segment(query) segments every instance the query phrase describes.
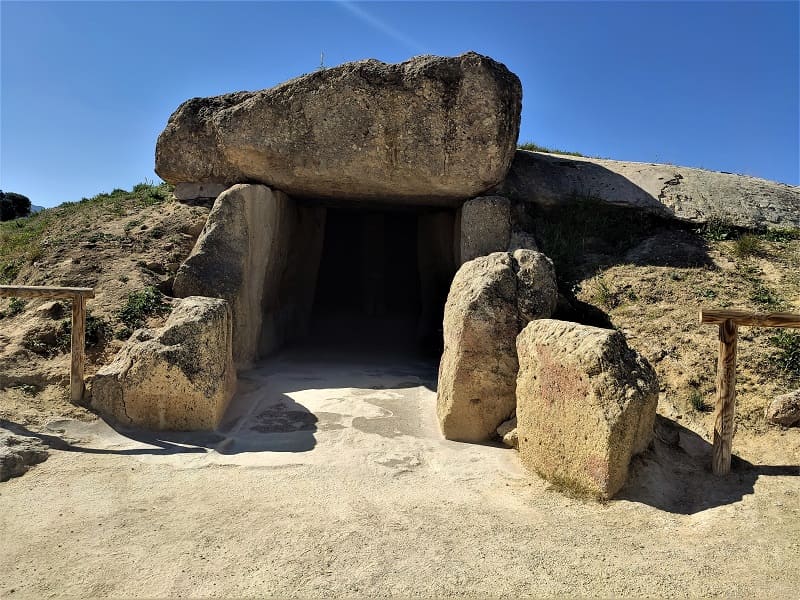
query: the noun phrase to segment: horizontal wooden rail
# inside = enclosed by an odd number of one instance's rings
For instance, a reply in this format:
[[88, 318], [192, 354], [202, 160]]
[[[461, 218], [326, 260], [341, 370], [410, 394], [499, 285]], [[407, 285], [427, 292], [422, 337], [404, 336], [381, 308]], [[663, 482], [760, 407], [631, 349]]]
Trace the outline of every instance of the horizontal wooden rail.
[[719, 350], [716, 386], [717, 390], [713, 439], [713, 472], [718, 475], [726, 475], [730, 470], [735, 410], [735, 379], [738, 326], [779, 327], [800, 328], [800, 314], [788, 313], [758, 313], [736, 310], [714, 309], [700, 309], [700, 324], [716, 324], [719, 328]]
[[84, 366], [85, 358], [84, 353], [86, 322], [86, 300], [94, 297], [94, 288], [35, 286], [17, 286], [1, 285], [0, 290], [0, 297], [63, 299], [70, 299], [72, 303], [71, 342], [70, 393], [71, 401], [75, 404], [82, 404], [85, 390], [84, 377]]
[[60, 299], [71, 299], [79, 297], [86, 298], [94, 298], [94, 288], [36, 286], [20, 286], [0, 285], [0, 297], [37, 298]]
[[775, 327], [783, 327], [800, 328], [800, 314], [782, 312], [776, 313], [755, 313], [746, 311], [718, 309], [701, 309], [700, 314], [700, 324], [723, 324], [727, 319], [740, 326]]

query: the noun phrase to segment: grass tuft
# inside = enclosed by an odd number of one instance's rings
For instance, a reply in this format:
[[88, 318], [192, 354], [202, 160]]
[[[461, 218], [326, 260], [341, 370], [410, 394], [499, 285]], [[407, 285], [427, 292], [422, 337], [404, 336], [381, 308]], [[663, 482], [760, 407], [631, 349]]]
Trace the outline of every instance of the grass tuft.
[[783, 371], [789, 374], [792, 378], [796, 379], [800, 378], [800, 333], [783, 330], [780, 330], [777, 334], [769, 338], [770, 343], [776, 350], [773, 356], [776, 365]]
[[763, 249], [761, 240], [757, 235], [751, 234], [745, 234], [736, 239], [734, 243], [733, 250], [734, 254], [739, 258], [746, 258], [760, 254]]
[[120, 321], [125, 324], [128, 330], [133, 330], [144, 326], [146, 317], [166, 314], [170, 309], [168, 304], [164, 300], [163, 293], [151, 286], [139, 291], [129, 293], [126, 303], [118, 312], [117, 315]]
[[563, 155], [581, 157], [587, 157], [586, 155], [573, 151], [568, 151], [542, 146], [533, 142], [526, 142], [518, 145], [518, 149], [530, 151], [541, 152]]

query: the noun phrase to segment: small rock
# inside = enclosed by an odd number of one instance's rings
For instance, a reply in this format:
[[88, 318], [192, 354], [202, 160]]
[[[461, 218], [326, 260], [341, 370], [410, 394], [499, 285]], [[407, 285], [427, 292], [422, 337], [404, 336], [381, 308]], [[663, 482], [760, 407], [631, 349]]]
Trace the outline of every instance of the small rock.
[[515, 449], [518, 449], [517, 420], [516, 415], [514, 417], [503, 423], [496, 429], [504, 444]]
[[61, 319], [64, 317], [66, 310], [63, 304], [59, 301], [50, 301], [52, 302], [47, 302], [39, 307], [36, 312], [41, 316], [55, 320]]
[[765, 411], [765, 417], [769, 423], [780, 425], [787, 427], [800, 425], [800, 389], [774, 398]]
[[24, 474], [31, 466], [45, 461], [49, 455], [47, 447], [37, 439], [13, 434], [5, 430], [0, 429], [0, 482]]

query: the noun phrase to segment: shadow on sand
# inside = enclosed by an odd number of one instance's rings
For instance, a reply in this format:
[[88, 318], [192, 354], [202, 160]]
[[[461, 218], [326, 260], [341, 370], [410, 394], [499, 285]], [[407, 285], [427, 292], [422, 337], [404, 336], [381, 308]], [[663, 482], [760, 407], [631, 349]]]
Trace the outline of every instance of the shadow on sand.
[[746, 495], [754, 493], [754, 484], [760, 476], [800, 476], [800, 465], [754, 465], [734, 455], [730, 474], [722, 477], [716, 476], [711, 472], [712, 446], [699, 435], [670, 419], [657, 415], [656, 419], [654, 443], [648, 451], [633, 460], [629, 482], [614, 499], [643, 503], [668, 512], [688, 515], [739, 501]]
[[70, 420], [51, 423], [48, 427], [53, 433], [33, 431], [18, 423], [0, 419], [0, 427], [18, 435], [37, 439], [53, 449], [91, 454], [166, 456], [180, 454], [203, 454], [213, 451], [224, 456], [248, 452], [308, 452], [316, 446], [315, 434], [319, 429], [341, 429], [335, 414], [312, 411], [289, 396], [292, 392], [354, 388], [368, 390], [400, 389], [420, 386], [436, 390], [436, 366], [428, 360], [411, 359], [406, 355], [378, 355], [344, 351], [333, 352], [312, 345], [293, 348], [259, 364], [253, 369], [240, 374], [237, 394], [231, 402], [220, 426], [215, 431], [151, 431], [118, 425], [101, 419], [87, 423]]

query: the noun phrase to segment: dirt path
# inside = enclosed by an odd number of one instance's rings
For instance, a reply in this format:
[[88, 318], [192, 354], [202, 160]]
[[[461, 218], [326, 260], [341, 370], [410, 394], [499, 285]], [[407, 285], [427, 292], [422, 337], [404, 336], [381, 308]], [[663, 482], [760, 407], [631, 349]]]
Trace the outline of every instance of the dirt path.
[[[726, 481], [715, 483], [703, 469], [708, 444], [688, 430], [661, 418], [657, 448], [637, 465], [637, 475], [621, 499], [603, 505], [565, 497], [521, 470], [514, 450], [443, 441], [436, 425], [432, 369], [421, 362], [317, 362], [286, 357], [247, 374], [224, 427], [217, 434], [160, 436], [114, 432], [101, 422], [62, 421], [51, 425], [52, 435], [77, 441], [22, 477], [0, 484], [0, 598], [64, 596], [85, 597], [422, 596], [512, 597], [525, 596], [709, 596], [796, 597], [800, 537], [800, 436], [778, 432], [751, 451]], [[759, 448], [784, 448], [780, 456], [759, 454]], [[748, 450], [747, 438], [736, 438], [737, 449]]]

